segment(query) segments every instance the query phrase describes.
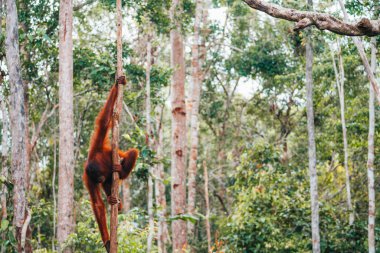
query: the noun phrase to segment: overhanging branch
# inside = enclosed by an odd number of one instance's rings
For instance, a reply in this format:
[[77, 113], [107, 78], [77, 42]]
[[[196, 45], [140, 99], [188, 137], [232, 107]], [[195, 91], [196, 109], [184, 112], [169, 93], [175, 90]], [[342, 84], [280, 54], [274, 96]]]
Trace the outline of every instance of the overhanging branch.
[[370, 20], [366, 18], [363, 18], [355, 24], [342, 21], [329, 14], [310, 11], [302, 11], [283, 7], [260, 0], [242, 0], [252, 8], [263, 12], [273, 17], [290, 21], [296, 22], [294, 30], [300, 30], [310, 26], [314, 26], [321, 30], [328, 30], [337, 34], [349, 36], [375, 36], [380, 35], [380, 20]]

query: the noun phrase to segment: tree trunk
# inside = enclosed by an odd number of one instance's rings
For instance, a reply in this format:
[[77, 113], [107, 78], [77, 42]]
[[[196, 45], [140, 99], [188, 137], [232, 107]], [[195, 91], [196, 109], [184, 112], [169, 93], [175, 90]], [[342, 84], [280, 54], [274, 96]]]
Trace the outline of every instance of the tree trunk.
[[[57, 208], [56, 193], [56, 188], [55, 184], [56, 180], [57, 160], [57, 139], [56, 130], [54, 130], [54, 137], [53, 135], [54, 140], [53, 149], [54, 147], [53, 156], [53, 166], [52, 185], [53, 205], [53, 229], [52, 246], [52, 250], [54, 253], [55, 249], [56, 229], [56, 212]], [[56, 123], [56, 116], [54, 122]]]
[[212, 252], [211, 249], [211, 232], [209, 218], [210, 214], [209, 199], [208, 180], [208, 173], [206, 161], [203, 161], [204, 175], [204, 182], [205, 192], [206, 210], [206, 216], [205, 220], [206, 224], [206, 228], [208, 247], [208, 251], [209, 253]]
[[[112, 161], [113, 167], [120, 167], [120, 158], [118, 153], [119, 147], [119, 121], [122, 107], [123, 95], [123, 89], [122, 85], [119, 85], [116, 101], [113, 109], [112, 122], [112, 140], [111, 144], [112, 148]], [[122, 52], [122, 0], [116, 0], [116, 12], [117, 20], [116, 24], [117, 28], [117, 38], [116, 42], [117, 54], [117, 61], [116, 78], [120, 77], [124, 75], [123, 71]], [[111, 205], [110, 224], [110, 253], [117, 253], [118, 249], [117, 237], [118, 219], [118, 205]], [[119, 174], [116, 170], [112, 174], [112, 179], [111, 196], [116, 199], [119, 199]]]
[[341, 50], [340, 44], [338, 41], [338, 54], [339, 72], [336, 66], [334, 55], [332, 51], [333, 61], [333, 65], [336, 78], [338, 93], [340, 105], [341, 120], [342, 128], [343, 139], [344, 149], [344, 165], [346, 177], [346, 188], [347, 202], [347, 206], [349, 213], [349, 224], [352, 225], [354, 221], [355, 216], [352, 204], [351, 192], [350, 183], [350, 175], [348, 165], [348, 152], [347, 133], [345, 117], [345, 97], [344, 90], [345, 74], [344, 69], [343, 58]]
[[340, 77], [340, 97], [339, 95], [340, 102], [341, 114], [342, 130], [343, 134], [344, 150], [344, 165], [346, 176], [346, 185], [347, 203], [349, 214], [349, 223], [351, 226], [354, 222], [354, 220], [355, 216], [354, 211], [352, 204], [351, 192], [350, 187], [350, 174], [348, 166], [348, 152], [347, 133], [345, 117], [345, 102], [344, 85], [344, 81], [345, 77], [344, 70], [343, 59], [341, 50], [339, 50], [339, 67], [341, 76]]
[[[311, 208], [312, 215], [311, 219], [312, 231], [312, 243], [313, 253], [319, 253], [320, 251], [319, 217], [318, 188], [318, 182], [316, 164], [316, 150], [315, 137], [314, 120], [313, 97], [313, 79], [312, 75], [313, 67], [313, 52], [310, 27], [307, 32], [306, 53], [306, 79], [307, 101], [307, 117], [308, 139], [308, 148], [309, 166], [310, 186]], [[313, 9], [313, 0], [308, 0], [309, 9]]]
[[[32, 148], [30, 139], [29, 120], [29, 82], [30, 84], [29, 75], [25, 73], [23, 82], [24, 84], [24, 98], [25, 118], [26, 122], [25, 131], [25, 140], [27, 144], [26, 148], [27, 156], [27, 162], [25, 170], [26, 178], [26, 199], [28, 199], [28, 194], [30, 189], [31, 177], [32, 171], [31, 173], [32, 162], [31, 158]], [[26, 37], [23, 42], [20, 46], [21, 60], [23, 64], [27, 64], [31, 63], [31, 55], [30, 51], [26, 49], [29, 41]], [[32, 231], [30, 225], [24, 230], [26, 234], [22, 234], [22, 236], [26, 237], [25, 242], [25, 246], [21, 245], [25, 248], [25, 252], [28, 253], [33, 252], [31, 241], [32, 237]], [[25, 23], [20, 23], [20, 27], [24, 34], [28, 34], [29, 30], [29, 26]], [[20, 4], [20, 9], [26, 13], [28, 10], [28, 6], [26, 6], [25, 2], [21, 1]], [[28, 202], [26, 208], [28, 211]]]
[[157, 126], [156, 127], [157, 131], [156, 150], [156, 154], [157, 158], [160, 162], [156, 165], [155, 174], [156, 179], [155, 182], [155, 194], [157, 210], [158, 222], [158, 232], [157, 236], [158, 244], [158, 253], [166, 253], [167, 233], [166, 212], [167, 206], [165, 194], [165, 186], [163, 182], [164, 178], [164, 166], [162, 162], [163, 156], [163, 144], [162, 121], [162, 113], [164, 105], [163, 104], [162, 108], [158, 107], [156, 109]]
[[[152, 52], [151, 43], [151, 35], [148, 35], [147, 41], [146, 69], [146, 106], [145, 110], [146, 114], [146, 140], [148, 148], [151, 148], [151, 144], [150, 139], [152, 134], [151, 127], [151, 118], [150, 116], [151, 112], [150, 83], [151, 61], [152, 63], [151, 56], [151, 50]], [[153, 196], [154, 192], [152, 174], [153, 176], [153, 167], [149, 167], [148, 188], [148, 207], [149, 225], [149, 229], [147, 245], [147, 253], [151, 252], [153, 239], [154, 235], [154, 219], [153, 200], [154, 202]]]
[[[200, 25], [202, 13], [202, 0], [196, 0], [196, 9], [194, 27], [194, 39], [192, 47], [192, 82], [191, 101], [190, 126], [190, 155], [188, 173], [188, 214], [194, 215], [195, 211], [196, 193], [196, 178], [197, 170], [198, 148], [198, 135], [199, 121], [198, 117], [201, 87], [202, 82], [201, 77], [200, 54], [199, 49], [200, 51], [199, 39], [200, 41]], [[188, 236], [194, 236], [194, 225], [192, 222], [188, 222]]]
[[[373, 88], [370, 84], [369, 109], [369, 123], [368, 146], [368, 158], [367, 163], [368, 185], [369, 206], [368, 209], [368, 253], [376, 253], [375, 242], [375, 219], [376, 215], [375, 200], [375, 178], [374, 171], [375, 149], [375, 144], [374, 140], [375, 132], [375, 103], [374, 105], [375, 97]], [[376, 46], [376, 40], [374, 37], [371, 41], [371, 67], [374, 74], [376, 77], [376, 68], [377, 64], [376, 59], [376, 55], [377, 51]]]
[[21, 243], [21, 234], [25, 219], [26, 199], [26, 177], [25, 172], [27, 164], [27, 152], [26, 148], [27, 144], [25, 138], [26, 120], [25, 115], [24, 92], [24, 87], [21, 75], [21, 70], [19, 46], [18, 27], [18, 19], [16, 3], [14, 0], [7, 0], [6, 36], [6, 55], [8, 67], [10, 86], [10, 112], [11, 124], [12, 146], [12, 176], [14, 187], [13, 191], [14, 217], [13, 216], [18, 251], [22, 252]]
[[[6, 104], [6, 98], [5, 93], [3, 88], [2, 96], [0, 103], [0, 108], [2, 116], [3, 125], [1, 145], [2, 149], [1, 158], [1, 171], [0, 176], [8, 180], [8, 135], [9, 127], [8, 112]], [[4, 183], [0, 189], [0, 204], [2, 208], [1, 213], [1, 221], [6, 220], [8, 216], [7, 205], [7, 187]], [[3, 0], [0, 0], [0, 34], [2, 34], [3, 6]], [[4, 78], [0, 68], [0, 87], [2, 87]], [[5, 252], [5, 245], [1, 244], [0, 252], [3, 253]], [[5, 233], [2, 233], [1, 236], [2, 241], [5, 241]], [[3, 60], [1, 56], [1, 60]]]
[[[173, 26], [172, 30], [170, 31], [171, 51], [171, 65], [173, 72], [171, 87], [172, 133], [172, 144], [171, 157], [172, 161], [171, 166], [171, 175], [172, 179], [171, 186], [171, 212], [172, 216], [177, 216], [186, 213], [186, 148], [186, 117], [185, 94], [185, 69], [184, 52], [183, 39], [181, 33], [181, 26], [179, 20], [176, 18], [181, 16], [180, 0], [172, 0], [172, 4], [170, 14]], [[178, 219], [172, 222], [173, 248], [173, 253], [184, 252], [187, 242], [186, 221]]]
[[[31, 157], [31, 149], [29, 125], [29, 85], [30, 81], [27, 73], [25, 73], [23, 82], [24, 84], [24, 98], [25, 118], [27, 123], [25, 127], [25, 138], [27, 145], [27, 153], [26, 176], [26, 191], [28, 194], [30, 187], [30, 179]], [[30, 52], [26, 49], [28, 41], [28, 38], [25, 38], [23, 43], [20, 46], [21, 61], [24, 63], [31, 63], [31, 56]], [[19, 25], [24, 34], [28, 34], [29, 28], [27, 24], [23, 22]], [[28, 9], [24, 1], [20, 1], [20, 12], [24, 12], [27, 13]]]
[[[1, 161], [2, 167], [1, 174], [0, 174], [2, 178], [8, 179], [8, 138], [9, 125], [8, 116], [6, 105], [6, 100], [3, 92], [3, 96], [0, 104], [1, 108], [2, 118], [3, 122], [2, 137], [1, 147], [2, 147]], [[8, 215], [7, 208], [7, 185], [3, 184], [0, 191], [0, 203], [2, 208], [1, 211], [1, 220], [7, 220]], [[5, 253], [5, 249], [3, 245], [1, 245], [1, 253]], [[5, 241], [5, 233], [2, 233], [2, 240]], [[1, 86], [3, 78], [0, 74], [0, 86]]]
[[70, 248], [63, 248], [65, 242], [70, 234], [74, 232], [74, 146], [73, 101], [73, 52], [72, 29], [72, 23], [73, 19], [72, 12], [72, 0], [60, 0], [59, 27], [59, 104], [59, 164], [58, 187], [58, 213], [57, 236], [60, 251], [67, 253], [74, 251]]

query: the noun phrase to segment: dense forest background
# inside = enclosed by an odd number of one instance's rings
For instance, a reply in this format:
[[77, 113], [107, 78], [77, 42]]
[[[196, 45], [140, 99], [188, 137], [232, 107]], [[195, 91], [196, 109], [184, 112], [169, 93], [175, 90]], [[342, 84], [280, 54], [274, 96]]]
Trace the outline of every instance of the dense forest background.
[[[124, 92], [123, 109], [120, 126], [120, 145], [122, 149], [139, 148], [140, 156], [131, 176], [122, 183], [120, 195], [125, 205], [119, 217], [118, 239], [120, 252], [174, 252], [171, 225], [180, 220], [188, 232], [184, 252], [308, 252], [312, 250], [311, 203], [305, 66], [308, 36], [312, 38], [314, 57], [312, 77], [314, 88], [314, 117], [319, 204], [320, 252], [368, 252], [369, 183], [372, 178], [371, 169], [367, 171], [368, 153], [370, 84], [353, 38], [315, 29], [293, 31], [294, 24], [254, 10], [241, 0], [181, 0], [174, 11], [170, 0], [123, 1], [123, 68], [128, 81]], [[27, 201], [25, 216], [30, 216], [30, 223], [25, 228], [26, 243], [36, 252], [55, 252], [66, 249], [70, 252], [105, 252], [82, 177], [95, 118], [104, 103], [115, 80], [116, 48], [116, 21], [114, 1], [102, 0], [73, 1], [73, 93], [67, 95], [73, 97], [73, 208], [73, 232], [62, 242], [57, 234], [58, 192], [60, 163], [60, 146], [59, 111], [59, 0], [19, 0], [17, 4], [21, 73], [25, 91], [26, 131], [29, 167], [26, 173], [25, 197]], [[1, 161], [0, 187], [2, 217], [0, 229], [0, 252], [19, 252], [14, 213], [14, 190], [18, 188], [12, 177], [11, 134], [13, 126], [10, 117], [13, 100], [6, 55], [6, 4], [4, 0], [0, 4], [1, 9], [0, 62], [0, 87], [1, 111], [0, 115]], [[171, 84], [178, 67], [171, 64], [172, 35], [174, 25], [182, 38], [184, 45], [184, 83], [186, 120], [185, 131], [180, 133], [185, 141], [183, 156], [186, 188], [181, 213], [172, 213], [173, 119], [171, 98], [175, 89]], [[358, 20], [363, 16], [376, 19], [379, 7], [378, 1], [347, 0], [345, 4], [350, 20]], [[378, 162], [380, 127], [378, 123], [379, 107], [375, 101], [374, 164], [375, 193], [379, 184]], [[343, 19], [342, 11], [337, 1], [314, 1], [314, 9]], [[368, 58], [376, 68], [378, 37], [363, 37], [362, 41]], [[298, 10], [307, 10], [307, 1], [269, 1]], [[378, 205], [371, 215], [376, 217], [375, 240], [380, 241]], [[377, 193], [372, 203], [378, 203], [379, 197]], [[376, 243], [376, 252], [380, 252], [380, 244]]]

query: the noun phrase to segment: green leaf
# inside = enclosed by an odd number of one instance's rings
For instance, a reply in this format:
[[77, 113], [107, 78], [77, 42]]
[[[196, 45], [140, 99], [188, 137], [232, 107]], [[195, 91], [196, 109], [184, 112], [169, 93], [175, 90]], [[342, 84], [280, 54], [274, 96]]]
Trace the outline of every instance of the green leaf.
[[52, 43], [52, 41], [48, 35], [46, 34], [45, 33], [43, 37], [47, 42]]
[[4, 231], [8, 228], [9, 224], [9, 221], [5, 219], [4, 218], [1, 222], [0, 231]]
[[132, 140], [130, 135], [128, 134], [124, 134], [123, 136], [126, 140], [131, 141]]
[[164, 185], [169, 185], [171, 181], [171, 177], [168, 177], [163, 180]]

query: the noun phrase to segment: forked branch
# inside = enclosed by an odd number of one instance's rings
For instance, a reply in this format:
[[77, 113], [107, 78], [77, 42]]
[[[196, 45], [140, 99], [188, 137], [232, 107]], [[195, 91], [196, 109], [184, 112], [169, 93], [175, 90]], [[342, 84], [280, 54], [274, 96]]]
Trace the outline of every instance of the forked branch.
[[294, 30], [301, 30], [310, 26], [314, 26], [321, 30], [327, 30], [337, 34], [349, 36], [368, 36], [370, 37], [380, 35], [380, 20], [371, 20], [367, 18], [362, 18], [358, 23], [353, 23], [345, 22], [329, 14], [310, 11], [302, 11], [294, 9], [282, 7], [278, 5], [259, 0], [242, 0], [252, 8], [263, 12], [273, 17], [290, 21], [296, 22]]

